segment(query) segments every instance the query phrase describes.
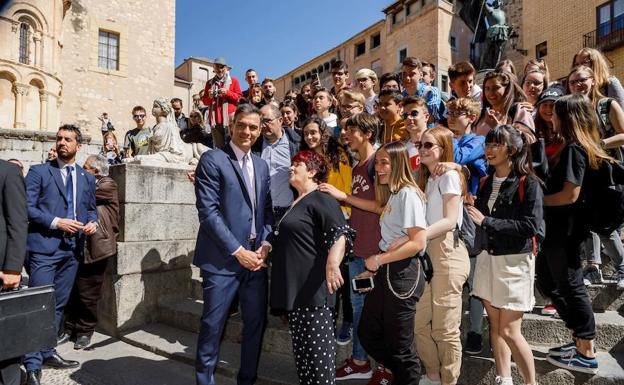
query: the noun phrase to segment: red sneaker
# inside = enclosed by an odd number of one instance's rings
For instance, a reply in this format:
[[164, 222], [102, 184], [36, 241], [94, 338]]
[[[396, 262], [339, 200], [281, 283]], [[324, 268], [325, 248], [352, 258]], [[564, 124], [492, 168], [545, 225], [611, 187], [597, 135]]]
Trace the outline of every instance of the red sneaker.
[[547, 315], [554, 316], [557, 312], [555, 307], [551, 304], [546, 304], [541, 311], [542, 315]]
[[347, 358], [344, 362], [343, 366], [339, 367], [336, 372], [336, 381], [344, 380], [361, 379], [370, 379], [372, 376], [372, 372], [371, 367], [369, 362], [367, 362], [363, 365], [357, 365], [353, 362], [352, 358]]
[[391, 385], [393, 381], [393, 377], [392, 373], [386, 371], [383, 366], [379, 365], [377, 369], [375, 370], [371, 379], [367, 385]]

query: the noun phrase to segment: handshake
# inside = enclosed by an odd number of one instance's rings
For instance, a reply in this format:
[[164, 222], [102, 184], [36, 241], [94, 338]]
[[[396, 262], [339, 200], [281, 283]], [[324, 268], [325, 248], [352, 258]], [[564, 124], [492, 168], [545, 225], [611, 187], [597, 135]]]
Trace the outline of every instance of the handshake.
[[66, 233], [70, 234], [74, 234], [79, 231], [83, 231], [87, 235], [91, 235], [95, 233], [98, 226], [97, 222], [90, 222], [85, 225], [81, 222], [74, 220], [66, 218], [60, 218], [57, 223], [57, 229], [61, 230]]
[[267, 244], [264, 244], [254, 252], [255, 251], [248, 250], [241, 247], [234, 255], [237, 259], [240, 264], [245, 268], [252, 271], [256, 271], [261, 269], [267, 267], [266, 260], [271, 247]]

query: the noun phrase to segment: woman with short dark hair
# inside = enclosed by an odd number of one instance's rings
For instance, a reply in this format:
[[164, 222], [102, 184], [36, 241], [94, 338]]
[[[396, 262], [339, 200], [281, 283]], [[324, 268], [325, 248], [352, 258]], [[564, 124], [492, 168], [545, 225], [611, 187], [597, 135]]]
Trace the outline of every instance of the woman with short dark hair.
[[290, 175], [290, 184], [298, 191], [298, 197], [274, 228], [271, 280], [271, 308], [287, 311], [297, 371], [300, 384], [333, 384], [335, 376], [334, 308], [336, 301], [335, 293], [344, 284], [339, 266], [346, 253], [352, 253], [352, 231], [347, 224], [336, 200], [328, 194], [318, 191], [318, 185], [327, 180], [328, 171], [324, 158], [314, 151], [301, 151], [293, 157]]

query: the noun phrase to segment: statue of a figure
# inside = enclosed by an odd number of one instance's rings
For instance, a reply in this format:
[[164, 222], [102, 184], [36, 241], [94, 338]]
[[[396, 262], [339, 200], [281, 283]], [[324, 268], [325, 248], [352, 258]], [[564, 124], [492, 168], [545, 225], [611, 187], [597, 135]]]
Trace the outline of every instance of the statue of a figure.
[[169, 101], [162, 97], [154, 100], [152, 111], [152, 115], [156, 118], [157, 123], [152, 130], [152, 135], [150, 139], [148, 155], [138, 155], [133, 159], [143, 164], [155, 162], [156, 163], [173, 163], [188, 164], [192, 156], [182, 140]]
[[485, 15], [488, 25], [485, 43], [485, 49], [481, 56], [480, 67], [482, 69], [494, 68], [498, 62], [502, 59], [506, 43], [509, 38], [509, 27], [506, 22], [506, 15], [499, 0], [494, 0], [492, 4], [484, 4], [486, 14]]

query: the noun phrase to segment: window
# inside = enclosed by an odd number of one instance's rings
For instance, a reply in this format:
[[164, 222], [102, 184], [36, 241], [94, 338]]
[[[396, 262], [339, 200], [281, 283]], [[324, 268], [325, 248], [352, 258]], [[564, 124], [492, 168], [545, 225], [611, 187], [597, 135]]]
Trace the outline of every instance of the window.
[[395, 25], [397, 22], [397, 15], [398, 14], [394, 13], [392, 15], [392, 25]]
[[355, 45], [354, 49], [355, 53], [355, 56], [356, 58], [364, 54], [365, 52], [365, 42], [361, 42], [356, 44]]
[[19, 62], [25, 64], [30, 64], [30, 59], [29, 55], [30, 47], [30, 27], [27, 23], [23, 22], [20, 24], [19, 47]]
[[318, 74], [322, 73], [324, 69], [323, 70], [323, 65], [319, 65], [317, 68], [317, 73], [320, 73]]
[[407, 57], [407, 48], [404, 48], [399, 50], [399, 55], [398, 60], [399, 58], [399, 64], [401, 64]]
[[98, 67], [110, 70], [119, 70], [119, 34], [118, 34], [101, 30], [99, 31], [98, 50]]
[[450, 36], [450, 46], [452, 50], [457, 50], [457, 44], [456, 37], [454, 36]]
[[442, 75], [441, 78], [441, 90], [444, 92], [448, 92], [448, 83], [449, 79], [447, 75]]
[[406, 17], [410, 15], [412, 10], [411, 7], [412, 9], [412, 4], [408, 4], [405, 11]]
[[376, 47], [380, 46], [380, 33], [377, 33], [371, 37], [371, 45], [370, 43], [371, 49], [377, 48]]
[[294, 84], [297, 85], [300, 83], [300, 80], [297, 76], [294, 80]]
[[325, 62], [323, 66], [324, 70], [324, 71], [328, 71], [330, 69], [330, 65], [329, 62], [326, 62], [326, 64]]
[[426, 0], [421, 0], [421, 8], [425, 6], [426, 2]]
[[612, 0], [598, 7], [597, 8], [597, 13], [598, 37], [603, 37], [616, 31], [624, 29], [624, 0]]
[[547, 42], [542, 42], [536, 46], [536, 57], [537, 59], [541, 59], [545, 57], [547, 54]]

